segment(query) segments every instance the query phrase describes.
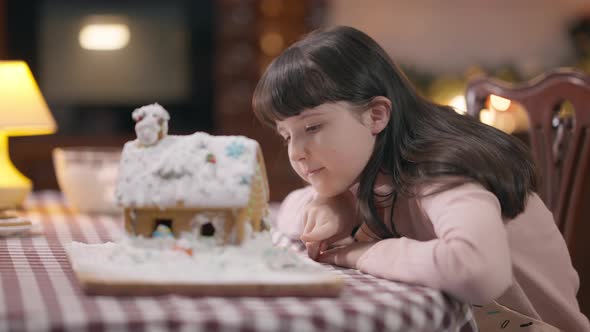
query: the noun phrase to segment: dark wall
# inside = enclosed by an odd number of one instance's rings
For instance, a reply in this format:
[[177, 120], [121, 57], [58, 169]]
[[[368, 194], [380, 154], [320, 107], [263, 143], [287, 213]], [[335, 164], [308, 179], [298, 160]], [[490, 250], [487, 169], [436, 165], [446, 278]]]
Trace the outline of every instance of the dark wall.
[[6, 7], [5, 0], [0, 0], [0, 54], [0, 59], [5, 59], [6, 57], [6, 28], [5, 24], [2, 24], [1, 22], [6, 22], [6, 13], [5, 15]]

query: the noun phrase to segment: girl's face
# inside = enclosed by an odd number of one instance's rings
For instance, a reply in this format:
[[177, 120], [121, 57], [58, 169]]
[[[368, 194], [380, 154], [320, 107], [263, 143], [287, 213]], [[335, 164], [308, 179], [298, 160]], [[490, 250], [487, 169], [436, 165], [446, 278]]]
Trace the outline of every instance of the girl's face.
[[329, 197], [342, 193], [355, 183], [371, 156], [375, 142], [375, 138], [370, 128], [370, 111], [365, 111], [361, 114], [348, 103], [343, 102], [327, 103], [311, 109], [307, 109], [298, 115], [277, 122], [277, 130], [288, 146], [288, 152], [291, 165], [300, 177], [312, 185], [315, 190], [322, 196]]

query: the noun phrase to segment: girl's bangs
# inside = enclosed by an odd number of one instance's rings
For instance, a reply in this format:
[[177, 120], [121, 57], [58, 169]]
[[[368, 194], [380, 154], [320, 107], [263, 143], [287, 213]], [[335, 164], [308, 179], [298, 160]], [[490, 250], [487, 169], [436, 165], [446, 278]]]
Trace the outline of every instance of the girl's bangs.
[[253, 109], [259, 120], [273, 128], [276, 123], [289, 117], [298, 115], [306, 109], [312, 108], [331, 101], [337, 101], [330, 96], [336, 96], [333, 80], [318, 68], [314, 62], [305, 58], [300, 49], [294, 48], [287, 51], [273, 61], [257, 85], [253, 98]]

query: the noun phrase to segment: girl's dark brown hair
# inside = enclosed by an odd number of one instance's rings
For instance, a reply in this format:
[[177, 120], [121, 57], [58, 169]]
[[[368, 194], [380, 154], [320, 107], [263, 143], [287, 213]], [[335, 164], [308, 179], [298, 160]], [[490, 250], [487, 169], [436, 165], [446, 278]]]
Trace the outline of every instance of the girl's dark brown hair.
[[377, 214], [373, 188], [379, 171], [391, 175], [395, 192], [411, 198], [422, 185], [442, 183], [435, 192], [439, 192], [469, 182], [477, 182], [495, 195], [500, 202], [503, 218], [513, 218], [523, 211], [528, 193], [536, 190], [536, 171], [528, 149], [521, 142], [509, 135], [469, 117], [457, 114], [451, 107], [436, 104], [420, 96], [405, 76], [380, 46], [365, 33], [350, 27], [336, 27], [328, 29], [315, 31], [291, 46], [272, 62], [260, 80], [254, 92], [253, 103], [254, 112], [262, 122], [274, 127], [276, 121], [300, 114], [303, 110], [331, 102], [345, 101], [365, 109], [375, 96], [386, 96], [392, 103], [391, 117], [387, 126], [377, 137], [372, 156], [360, 175], [357, 195], [361, 214], [374, 232], [382, 237], [396, 236], [394, 226], [392, 233]]

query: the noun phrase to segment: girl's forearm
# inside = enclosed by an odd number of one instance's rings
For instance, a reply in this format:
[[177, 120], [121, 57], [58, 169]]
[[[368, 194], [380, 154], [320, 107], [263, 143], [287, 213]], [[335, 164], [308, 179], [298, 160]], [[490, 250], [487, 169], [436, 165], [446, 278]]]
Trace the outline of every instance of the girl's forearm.
[[422, 209], [431, 221], [437, 238], [427, 241], [420, 241], [404, 238], [382, 240], [368, 250], [359, 260], [358, 266], [360, 270], [380, 277], [428, 286], [443, 290], [464, 301], [477, 304], [486, 303], [501, 295], [512, 283], [511, 261], [506, 231], [501, 218], [499, 204], [494, 195], [479, 186], [470, 184], [422, 199]]

